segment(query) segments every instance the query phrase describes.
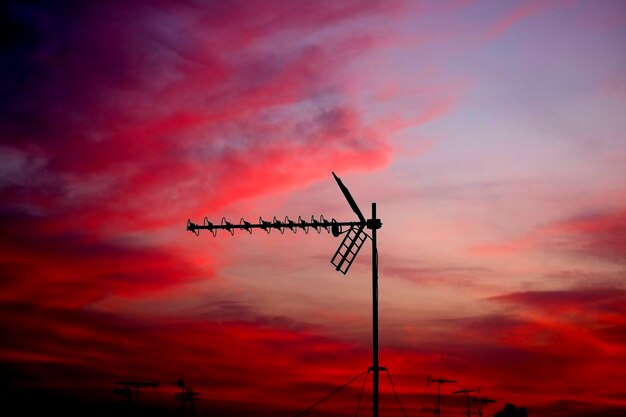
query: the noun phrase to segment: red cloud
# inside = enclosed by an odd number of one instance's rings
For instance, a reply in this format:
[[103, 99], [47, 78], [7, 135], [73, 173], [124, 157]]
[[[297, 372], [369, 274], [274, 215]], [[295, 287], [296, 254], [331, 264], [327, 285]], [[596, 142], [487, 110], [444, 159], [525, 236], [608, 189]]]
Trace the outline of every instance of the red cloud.
[[[369, 347], [320, 336], [314, 329], [297, 326], [287, 329], [272, 325], [274, 320], [241, 321], [173, 320], [150, 323], [137, 323], [119, 317], [78, 310], [57, 309], [5, 303], [0, 310], [1, 328], [7, 342], [0, 351], [0, 364], [11, 376], [12, 386], [32, 389], [42, 387], [54, 392], [73, 392], [89, 404], [87, 408], [116, 401], [111, 389], [116, 380], [138, 378], [157, 379], [163, 385], [153, 392], [145, 392], [142, 404], [166, 410], [175, 407], [172, 396], [176, 388], [167, 383], [183, 376], [205, 399], [197, 404], [198, 411], [219, 410], [230, 415], [243, 415], [254, 410], [257, 415], [293, 415], [322, 398], [338, 386], [366, 369], [371, 361]], [[586, 393], [586, 407], [591, 410], [619, 407], [619, 400], [607, 401], [605, 393], [618, 393], [624, 378], [619, 374], [621, 355], [590, 355], [588, 341], [562, 336], [535, 345], [509, 336], [525, 328], [526, 338], [543, 329], [541, 323], [494, 315], [422, 324], [448, 333], [447, 342], [437, 343], [421, 340], [408, 347], [383, 346], [380, 363], [388, 368], [403, 405], [409, 414], [417, 413], [434, 401], [435, 389], [424, 384], [427, 373], [457, 379], [459, 384], [446, 386], [442, 389], [444, 406], [448, 413], [461, 412], [465, 399], [451, 394], [452, 389], [481, 386], [483, 395], [529, 407], [540, 416], [549, 416], [548, 409], [557, 409], [559, 400], [570, 398], [580, 379], [597, 382]], [[320, 408], [319, 412], [354, 411], [363, 379], [359, 379]], [[384, 372], [381, 376], [381, 407], [391, 415], [402, 415], [387, 376]], [[364, 413], [370, 408], [371, 374], [362, 405]]]
[[[393, 150], [386, 131], [366, 126], [357, 110], [344, 103], [332, 70], [364, 47], [363, 34], [337, 35], [332, 43], [294, 43], [294, 32], [301, 35], [370, 14], [394, 12], [387, 4], [308, 4], [306, 14], [298, 7], [277, 4], [258, 7], [238, 3], [189, 8], [166, 2], [161, 9], [142, 3], [114, 3], [86, 5], [69, 10], [66, 6], [24, 5], [24, 11], [10, 16], [25, 38], [15, 37], [13, 69], [1, 68], [16, 85], [1, 102], [0, 137], [6, 169], [0, 179], [0, 200], [5, 209], [2, 266], [7, 275], [2, 284], [6, 301], [31, 296], [45, 304], [82, 306], [108, 295], [136, 295], [212, 274], [197, 270], [179, 250], [168, 247], [154, 248], [145, 243], [153, 231], [169, 227], [183, 230], [187, 217], [200, 218], [236, 200], [302, 187], [320, 178], [329, 178], [330, 171], [369, 170], [387, 165]], [[139, 231], [139, 243], [126, 243], [125, 237]], [[279, 25], [270, 23], [278, 13], [288, 20]], [[284, 38], [281, 49], [273, 49], [277, 38]]]
[[[367, 350], [359, 346], [322, 337], [309, 330], [286, 330], [247, 322], [176, 321], [150, 325], [128, 322], [118, 317], [84, 311], [36, 307], [28, 304], [5, 304], [0, 308], [1, 326], [6, 342], [0, 351], [0, 365], [14, 373], [11, 387], [26, 389], [44, 388], [55, 392], [72, 390], [90, 404], [114, 401], [112, 391], [115, 381], [141, 378], [161, 381], [164, 396], [146, 395], [144, 401], [156, 402], [162, 407], [167, 407], [176, 388], [168, 383], [182, 376], [204, 395], [210, 409], [220, 408], [231, 414], [237, 414], [249, 407], [268, 415], [281, 409], [292, 415], [318, 400], [351, 377], [366, 370], [369, 356]], [[353, 405], [353, 398], [340, 400], [336, 405], [346, 401]], [[352, 395], [356, 396], [356, 387], [352, 385]]]
[[518, 292], [492, 297], [491, 299], [496, 301], [519, 304], [536, 309], [548, 314], [560, 314], [579, 311], [585, 311], [586, 313], [597, 312], [617, 312], [626, 313], [626, 291], [618, 288], [595, 288], [582, 288], [571, 290], [535, 291]]
[[572, 249], [610, 260], [619, 261], [617, 262], [626, 260], [626, 210], [620, 210], [614, 212], [590, 215], [569, 220], [553, 226], [554, 233], [562, 233], [573, 237], [573, 239], [565, 245], [571, 245]]
[[[17, 397], [44, 392], [50, 397], [109, 402], [115, 380], [147, 377], [171, 382], [182, 376], [209, 395], [211, 406], [237, 412], [247, 408], [274, 416], [283, 406], [290, 416], [368, 366], [368, 354], [361, 346], [329, 339], [304, 330], [285, 330], [256, 322], [138, 323], [118, 316], [93, 313], [90, 304], [110, 296], [132, 299], [212, 275], [210, 253], [207, 264], [199, 265], [171, 241], [147, 244], [164, 229], [175, 228], [183, 234], [186, 218], [207, 215], [234, 201], [301, 187], [337, 171], [377, 169], [389, 163], [393, 150], [387, 131], [366, 120], [346, 99], [335, 71], [368, 46], [369, 28], [357, 33], [335, 33], [331, 43], [311, 36], [365, 16], [394, 12], [395, 6], [380, 2], [278, 4], [219, 3], [185, 7], [177, 3], [109, 2], [104, 4], [60, 5], [45, 4], [21, 5], [9, 15], [18, 31], [10, 50], [12, 66], [0, 68], [8, 86], [0, 104], [0, 140], [4, 161], [0, 189], [2, 240], [0, 244], [0, 331], [4, 337], [0, 354], [3, 382]], [[169, 405], [172, 391], [163, 387]]]
[[621, 209], [616, 211], [600, 214], [587, 215], [539, 227], [530, 233], [508, 242], [497, 244], [477, 246], [471, 249], [475, 254], [494, 255], [540, 248], [577, 253], [617, 262], [623, 261], [626, 257], [626, 210]]
[[[137, 2], [134, 6], [106, 4], [107, 20], [100, 20], [103, 5], [85, 6], [70, 14], [42, 6], [37, 12], [49, 19], [45, 27], [26, 27], [42, 38], [38, 49], [24, 51], [22, 70], [30, 74], [22, 92], [6, 102], [0, 140], [29, 158], [36, 156], [43, 161], [32, 175], [46, 180], [30, 181], [27, 189], [4, 188], [1, 199], [14, 206], [61, 211], [75, 223], [90, 229], [106, 229], [106, 233], [173, 225], [172, 216], [201, 216], [237, 199], [297, 188], [326, 176], [333, 170], [370, 170], [386, 165], [393, 150], [387, 136], [389, 131], [364, 124], [357, 110], [342, 102], [341, 87], [332, 70], [367, 46], [361, 34], [336, 36], [331, 43], [304, 44], [293, 41], [291, 31], [302, 34], [365, 15], [394, 12], [393, 6], [379, 4], [307, 5], [307, 14], [298, 7], [279, 5], [256, 7], [235, 3], [226, 8], [215, 6], [186, 9], [174, 3], [164, 5], [166, 12]], [[287, 20], [278, 25], [268, 23], [279, 13]], [[284, 38], [282, 50], [273, 50], [277, 38]], [[167, 24], [178, 25], [180, 32], [166, 30]], [[46, 52], [37, 61], [28, 61], [42, 50]]]
[[83, 232], [58, 231], [58, 219], [4, 212], [0, 224], [3, 236], [0, 259], [3, 268], [2, 293], [0, 300], [8, 303], [25, 299], [43, 306], [52, 306], [73, 308], [83, 306], [110, 295], [134, 296], [195, 279], [201, 274], [207, 278], [211, 272], [196, 267], [182, 254], [170, 249], [157, 248], [103, 239], [99, 236]]

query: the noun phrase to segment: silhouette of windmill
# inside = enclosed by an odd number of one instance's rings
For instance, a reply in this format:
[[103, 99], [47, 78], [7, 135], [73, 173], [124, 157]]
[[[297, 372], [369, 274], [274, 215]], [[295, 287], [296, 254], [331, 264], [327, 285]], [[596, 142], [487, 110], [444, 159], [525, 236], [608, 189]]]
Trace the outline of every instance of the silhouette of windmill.
[[471, 400], [476, 404], [477, 411], [477, 415], [478, 417], [482, 417], [483, 415], [483, 407], [487, 404], [496, 402], [495, 400], [484, 397], [480, 398], [475, 397]]
[[442, 378], [434, 379], [428, 374], [427, 379], [428, 386], [432, 383], [437, 383], [437, 407], [423, 407], [423, 411], [431, 412], [438, 417], [440, 417], [441, 413], [440, 396], [440, 388], [441, 384], [448, 383], [454, 383], [458, 382], [454, 380], [450, 380]]
[[[287, 229], [295, 233], [299, 229], [306, 233], [312, 228], [319, 233], [323, 230], [332, 233], [336, 238], [345, 233], [345, 236], [331, 260], [337, 271], [346, 274], [367, 238], [371, 238], [372, 244], [372, 366], [367, 370], [373, 373], [373, 417], [378, 417], [379, 407], [379, 372], [387, 370], [379, 365], [378, 332], [378, 269], [377, 230], [383, 226], [380, 219], [376, 217], [376, 203], [372, 203], [371, 208], [372, 212], [370, 220], [365, 218], [349, 191], [333, 171], [334, 178], [351, 208], [358, 217], [358, 221], [347, 221], [339, 222], [334, 219], [328, 221], [321, 215], [318, 221], [314, 217], [308, 222], [299, 217], [297, 221], [291, 220], [287, 217], [282, 221], [275, 218], [271, 221], [266, 221], [259, 217], [259, 223], [253, 224], [242, 218], [239, 224], [234, 224], [222, 218], [221, 224], [214, 224], [205, 217], [202, 225], [187, 221], [187, 230], [199, 235], [200, 230], [207, 230], [215, 236], [219, 230], [224, 230], [233, 235], [236, 230], [244, 230], [251, 234], [254, 229], [261, 229], [269, 234], [273, 230], [278, 230], [282, 235]], [[369, 229], [372, 235], [367, 235], [364, 229]]]
[[480, 387], [479, 387], [475, 389], [467, 389], [455, 391], [454, 390], [453, 394], [466, 394], [467, 398], [467, 409], [466, 416], [471, 417], [471, 402], [469, 394], [472, 392], [480, 392]]

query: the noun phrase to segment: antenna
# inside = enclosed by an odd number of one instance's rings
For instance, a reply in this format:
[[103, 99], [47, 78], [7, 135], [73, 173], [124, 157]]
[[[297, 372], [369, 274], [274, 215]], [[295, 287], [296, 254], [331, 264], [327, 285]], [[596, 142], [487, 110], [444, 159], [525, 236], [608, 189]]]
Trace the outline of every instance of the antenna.
[[[200, 230], [206, 230], [216, 236], [218, 231], [225, 230], [233, 235], [236, 230], [244, 230], [250, 233], [255, 229], [261, 229], [269, 234], [273, 230], [278, 230], [282, 235], [287, 229], [295, 233], [300, 229], [306, 233], [311, 229], [319, 233], [323, 230], [332, 234], [336, 237], [345, 232], [346, 235], [331, 260], [337, 271], [345, 275], [355, 259], [366, 238], [370, 238], [372, 242], [372, 366], [367, 370], [374, 373], [373, 382], [373, 417], [378, 417], [379, 401], [379, 372], [386, 369], [379, 366], [378, 353], [378, 269], [377, 232], [382, 226], [381, 220], [376, 217], [376, 203], [372, 203], [372, 213], [371, 218], [366, 220], [358, 206], [347, 188], [333, 171], [333, 176], [351, 208], [358, 217], [358, 221], [344, 221], [340, 222], [333, 219], [329, 221], [320, 216], [318, 221], [314, 216], [308, 222], [299, 217], [297, 221], [291, 220], [286, 216], [284, 222], [274, 217], [272, 221], [267, 221], [260, 218], [258, 223], [251, 223], [243, 219], [237, 224], [228, 222], [224, 217], [220, 224], [214, 224], [205, 217], [202, 225], [187, 221], [187, 230], [199, 236]], [[371, 236], [364, 232], [365, 227], [371, 231]]]
[[129, 399], [129, 403], [132, 396], [132, 387], [136, 388], [135, 389], [136, 395], [136, 404], [138, 407], [139, 401], [139, 390], [145, 388], [151, 387], [153, 388], [159, 386], [159, 382], [133, 381], [118, 381], [115, 385], [121, 385], [125, 387], [122, 389], [116, 389], [114, 392], [115, 394], [127, 396]]
[[[184, 397], [185, 389], [185, 381], [181, 378], [178, 379], [178, 380], [173, 383], [175, 385], [180, 388], [181, 388], [181, 392], [180, 395]], [[180, 399], [181, 401], [181, 417], [185, 417], [185, 403], [184, 398], [177, 398], [178, 394], [175, 394], [175, 398]]]
[[467, 398], [467, 411], [466, 416], [471, 417], [471, 406], [469, 393], [474, 392], [480, 392], [480, 387], [478, 387], [474, 389], [466, 389], [455, 391], [454, 390], [453, 394], [466, 394]]
[[423, 411], [432, 411], [437, 417], [441, 416], [440, 393], [440, 388], [441, 384], [448, 383], [455, 383], [458, 381], [441, 378], [433, 379], [429, 374], [427, 377], [427, 384], [429, 385], [432, 383], [437, 383], [437, 404], [436, 408], [427, 407], [423, 407]]
[[[189, 386], [185, 387], [183, 387], [181, 393], [175, 393], [174, 398], [181, 401], [181, 412], [183, 417], [185, 414], [185, 408], [184, 406], [185, 402], [189, 402], [189, 413], [190, 417], [194, 417], [194, 402], [200, 399], [200, 393], [193, 390], [193, 388]], [[175, 384], [180, 387], [179, 381], [184, 386], [184, 381], [180, 378]]]
[[126, 386], [122, 388], [117, 388], [113, 391], [115, 395], [120, 395], [128, 399], [129, 404], [132, 404], [132, 390], [130, 387]]
[[480, 398], [474, 397], [472, 401], [477, 404], [477, 413], [478, 417], [482, 417], [483, 415], [483, 409], [484, 405], [491, 403], [495, 403], [496, 401], [495, 400], [484, 397]]

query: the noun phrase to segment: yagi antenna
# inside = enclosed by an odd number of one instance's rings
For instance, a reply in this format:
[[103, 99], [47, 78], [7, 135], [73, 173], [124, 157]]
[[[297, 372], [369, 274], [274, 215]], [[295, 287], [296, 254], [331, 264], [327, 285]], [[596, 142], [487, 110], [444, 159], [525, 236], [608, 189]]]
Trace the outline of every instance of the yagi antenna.
[[476, 413], [478, 417], [482, 417], [483, 415], [483, 407], [487, 404], [497, 402], [494, 400], [489, 398], [483, 397], [479, 398], [475, 397], [471, 400], [475, 403], [476, 403], [477, 411]]
[[113, 390], [116, 395], [122, 395], [128, 398], [130, 402], [132, 395], [132, 388], [135, 387], [135, 398], [137, 406], [139, 402], [139, 390], [145, 388], [151, 387], [154, 388], [159, 386], [159, 382], [153, 381], [119, 381], [114, 384], [121, 385], [125, 388]]
[[437, 383], [437, 407], [423, 407], [423, 411], [427, 411], [431, 412], [438, 417], [440, 417], [441, 413], [441, 409], [440, 388], [441, 384], [450, 383], [455, 383], [458, 381], [441, 378], [434, 379], [428, 374], [427, 379], [428, 386], [432, 383]]
[[467, 400], [467, 411], [466, 416], [471, 417], [471, 405], [470, 398], [469, 394], [473, 392], [480, 392], [480, 387], [478, 387], [474, 389], [466, 389], [455, 391], [454, 390], [453, 394], [466, 394]]
[[182, 391], [179, 393], [175, 393], [174, 398], [177, 400], [181, 401], [181, 413], [182, 417], [186, 416], [185, 415], [185, 408], [184, 406], [186, 402], [189, 403], [189, 417], [194, 417], [194, 402], [201, 399], [199, 397], [201, 393], [194, 391], [192, 387], [188, 386], [182, 388]]
[[174, 397], [181, 400], [181, 417], [185, 417], [185, 399], [184, 397], [186, 384], [184, 380], [185, 379], [180, 378], [176, 381], [172, 383], [181, 389], [180, 398], [177, 393]]
[[[376, 203], [372, 203], [372, 214], [370, 219], [365, 219], [361, 211], [347, 188], [333, 171], [333, 176], [351, 208], [358, 217], [358, 221], [337, 221], [333, 219], [329, 221], [322, 216], [317, 219], [312, 216], [310, 221], [305, 221], [300, 217], [296, 220], [292, 220], [287, 217], [283, 220], [274, 217], [271, 221], [260, 218], [258, 223], [252, 223], [242, 219], [237, 223], [228, 222], [224, 217], [220, 223], [212, 223], [205, 217], [202, 225], [187, 220], [187, 230], [199, 236], [200, 230], [207, 230], [215, 237], [220, 230], [225, 230], [232, 235], [238, 230], [243, 230], [251, 234], [256, 228], [269, 233], [273, 230], [278, 230], [282, 235], [287, 229], [294, 233], [300, 230], [307, 234], [311, 229], [319, 233], [326, 231], [336, 237], [346, 232], [346, 234], [339, 247], [331, 259], [332, 265], [345, 276], [367, 238], [371, 238], [372, 244], [372, 364], [369, 371], [374, 373], [373, 382], [373, 417], [378, 417], [379, 393], [379, 371], [387, 369], [379, 366], [378, 353], [378, 271], [377, 230], [382, 227], [382, 221], [376, 217]], [[371, 230], [371, 235], [367, 235], [363, 229]]]
[[115, 395], [120, 395], [128, 399], [130, 405], [131, 402], [132, 404], [132, 389], [128, 386], [126, 386], [122, 388], [117, 388], [113, 391]]

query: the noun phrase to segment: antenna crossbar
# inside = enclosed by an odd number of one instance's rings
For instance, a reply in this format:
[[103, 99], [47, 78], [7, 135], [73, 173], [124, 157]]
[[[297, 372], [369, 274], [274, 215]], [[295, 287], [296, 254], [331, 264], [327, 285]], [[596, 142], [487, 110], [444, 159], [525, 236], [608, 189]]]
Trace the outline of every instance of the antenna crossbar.
[[236, 230], [244, 230], [250, 233], [255, 229], [260, 229], [265, 231], [269, 234], [273, 230], [277, 230], [284, 234], [286, 229], [296, 233], [299, 229], [307, 233], [312, 229], [319, 233], [325, 231], [337, 236], [342, 233], [344, 227], [364, 227], [368, 225], [368, 222], [352, 221], [347, 221], [339, 222], [334, 219], [330, 221], [321, 216], [317, 220], [313, 215], [310, 221], [304, 221], [300, 216], [297, 221], [285, 217], [284, 221], [279, 220], [275, 217], [270, 221], [260, 217], [258, 223], [250, 223], [242, 218], [239, 224], [232, 223], [223, 218], [221, 223], [212, 223], [205, 217], [203, 224], [197, 224], [188, 219], [187, 226], [187, 230], [199, 235], [200, 230], [206, 230], [210, 232], [216, 237], [218, 230], [225, 230], [233, 235]]

